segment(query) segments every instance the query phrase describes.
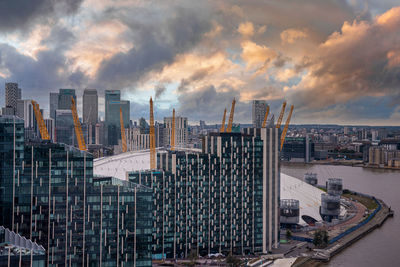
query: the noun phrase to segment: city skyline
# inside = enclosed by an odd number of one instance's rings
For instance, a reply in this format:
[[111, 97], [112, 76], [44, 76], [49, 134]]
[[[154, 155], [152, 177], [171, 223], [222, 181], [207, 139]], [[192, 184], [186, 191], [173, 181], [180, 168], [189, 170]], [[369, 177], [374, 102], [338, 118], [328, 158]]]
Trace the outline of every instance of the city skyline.
[[[399, 125], [400, 109], [397, 104], [399, 97], [399, 45], [400, 7], [395, 6], [395, 1], [335, 1], [263, 2], [253, 1], [228, 3], [221, 1], [195, 3], [184, 1], [165, 3], [157, 1], [61, 1], [53, 2], [44, 0], [22, 5], [18, 2], [9, 2], [0, 22], [0, 83], [17, 82], [23, 92], [23, 99], [35, 99], [49, 113], [48, 94], [62, 88], [74, 88], [78, 97], [77, 106], [81, 108], [84, 88], [97, 88], [99, 97], [99, 111], [104, 110], [104, 90], [121, 90], [122, 98], [131, 101], [131, 118], [148, 117], [147, 101], [151, 95], [155, 101], [155, 114], [169, 112], [174, 108], [193, 122], [201, 119], [211, 123], [220, 122], [224, 108], [228, 108], [233, 97], [237, 99], [236, 121], [242, 123], [250, 122], [251, 99], [267, 100], [275, 114], [284, 100], [295, 106], [292, 123], [322, 123], [380, 125]], [[0, 85], [0, 95], [4, 95], [4, 87]], [[4, 106], [4, 99], [0, 99], [0, 106]]]

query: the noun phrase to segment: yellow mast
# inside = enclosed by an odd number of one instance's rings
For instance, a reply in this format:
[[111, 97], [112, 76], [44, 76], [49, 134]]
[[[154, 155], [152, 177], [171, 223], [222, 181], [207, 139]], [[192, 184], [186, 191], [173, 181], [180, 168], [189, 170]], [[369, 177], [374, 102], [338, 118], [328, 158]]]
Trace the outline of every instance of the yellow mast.
[[280, 128], [281, 126], [282, 121], [284, 114], [286, 105], [286, 101], [284, 101], [282, 107], [281, 112], [276, 125], [276, 128]]
[[269, 114], [269, 110], [270, 108], [268, 104], [267, 108], [263, 122], [262, 127], [263, 128], [267, 127], [266, 126], [267, 120]]
[[220, 132], [224, 132], [225, 130], [225, 125], [226, 113], [226, 109], [225, 107], [224, 112], [222, 122], [220, 130]]
[[83, 137], [81, 125], [77, 114], [76, 104], [74, 99], [75, 98], [71, 97], [71, 109], [74, 122], [75, 132], [78, 144], [79, 150], [86, 151], [86, 145]]
[[121, 134], [122, 151], [123, 152], [127, 152], [127, 145], [125, 131], [123, 119], [122, 109], [120, 106], [120, 118]]
[[234, 115], [234, 112], [236, 100], [234, 99], [233, 99], [231, 108], [230, 115], [227, 128], [226, 131], [228, 133], [230, 133], [232, 131], [232, 127]]
[[292, 105], [288, 116], [287, 118], [283, 132], [282, 131], [280, 142], [281, 142], [280, 146], [280, 150], [282, 150], [285, 139], [287, 132], [288, 128], [291, 118], [292, 113], [294, 108], [294, 106]]
[[42, 140], [50, 140], [50, 137], [47, 129], [44, 122], [42, 115], [40, 111], [39, 104], [36, 102], [32, 100], [31, 102], [32, 104], [36, 120], [36, 121], [38, 125]]

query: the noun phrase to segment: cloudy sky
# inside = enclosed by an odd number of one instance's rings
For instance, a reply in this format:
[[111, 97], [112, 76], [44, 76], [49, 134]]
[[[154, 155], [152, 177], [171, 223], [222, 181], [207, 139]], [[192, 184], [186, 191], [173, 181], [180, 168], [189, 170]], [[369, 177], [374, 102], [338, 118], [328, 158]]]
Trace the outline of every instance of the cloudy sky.
[[225, 107], [229, 109], [233, 97], [237, 99], [235, 122], [251, 122], [251, 99], [264, 99], [269, 102], [274, 113], [278, 113], [283, 100], [295, 106], [293, 123], [323, 123], [389, 125], [400, 125], [400, 3], [396, 0], [295, 0], [245, 1], [131, 0], [38, 0], [34, 1], [11, 0], [0, 2], [0, 105], [4, 106], [4, 82], [18, 82], [23, 91], [23, 98], [37, 100], [43, 108], [48, 109], [49, 93], [62, 88], [76, 88], [79, 105], [84, 88], [97, 88], [102, 109], [104, 89], [120, 89], [124, 99], [131, 100], [131, 117], [135, 119], [142, 116], [148, 117], [148, 100], [151, 95], [155, 100], [156, 109], [155, 114], [158, 119], [170, 113], [173, 107], [192, 122], [203, 119], [211, 123], [220, 122]]

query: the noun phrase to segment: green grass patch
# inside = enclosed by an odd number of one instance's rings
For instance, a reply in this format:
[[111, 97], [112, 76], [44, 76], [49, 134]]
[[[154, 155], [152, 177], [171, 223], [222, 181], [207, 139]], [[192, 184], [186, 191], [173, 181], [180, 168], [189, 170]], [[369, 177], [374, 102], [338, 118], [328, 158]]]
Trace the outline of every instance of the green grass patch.
[[378, 205], [373, 199], [366, 197], [358, 195], [347, 193], [349, 194], [344, 194], [341, 196], [349, 198], [356, 200], [365, 206], [367, 209], [372, 210], [376, 209], [378, 206]]

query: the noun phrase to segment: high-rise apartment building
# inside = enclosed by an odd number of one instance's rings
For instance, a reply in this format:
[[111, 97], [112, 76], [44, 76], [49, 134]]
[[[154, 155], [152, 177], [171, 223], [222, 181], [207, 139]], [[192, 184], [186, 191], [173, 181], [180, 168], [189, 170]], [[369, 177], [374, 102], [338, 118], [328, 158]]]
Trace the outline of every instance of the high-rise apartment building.
[[12, 107], [14, 111], [13, 116], [16, 112], [17, 106], [17, 101], [21, 99], [21, 90], [18, 86], [18, 83], [5, 83], [5, 106], [8, 107]]
[[83, 123], [89, 125], [95, 125], [98, 121], [98, 99], [97, 90], [95, 89], [86, 89], [84, 90], [83, 99], [83, 104], [82, 108], [83, 112]]
[[[188, 121], [187, 117], [183, 117], [177, 116], [175, 118], [175, 147], [186, 147], [186, 146], [188, 142]], [[171, 145], [172, 123], [172, 117], [164, 117], [164, 146], [169, 146]]]
[[76, 100], [75, 89], [59, 89], [58, 100], [58, 108], [56, 109], [65, 110], [70, 110], [72, 104], [71, 97], [73, 97], [76, 102]]
[[250, 130], [246, 134], [234, 133], [218, 133], [210, 134], [203, 139], [203, 153], [177, 151], [157, 154], [157, 161], [158, 171], [141, 171], [129, 172], [128, 177], [131, 182], [142, 184], [153, 188], [153, 196], [155, 205], [153, 215], [154, 219], [152, 252], [154, 259], [187, 257], [190, 252], [194, 250], [200, 255], [206, 255], [212, 253], [231, 253], [240, 255], [266, 252], [278, 247], [279, 241], [280, 168], [279, 161], [279, 129], [273, 128]]
[[35, 124], [36, 124], [34, 112], [32, 102], [32, 100], [18, 100], [17, 103], [16, 115], [21, 118], [24, 119], [24, 127], [27, 128], [34, 128]]
[[58, 108], [58, 105], [59, 93], [52, 92], [51, 91], [49, 100], [50, 110], [50, 118], [55, 119], [55, 112]]
[[253, 100], [252, 103], [252, 121], [253, 127], [260, 128], [262, 127], [262, 125], [265, 115], [267, 108], [267, 102], [264, 100]]
[[[40, 133], [38, 125], [36, 121], [36, 119], [35, 114], [33, 109], [32, 100], [18, 100], [17, 102], [17, 106], [16, 115], [24, 120], [25, 135], [25, 139], [35, 139], [40, 138]], [[40, 111], [43, 116], [43, 110], [41, 109]]]

